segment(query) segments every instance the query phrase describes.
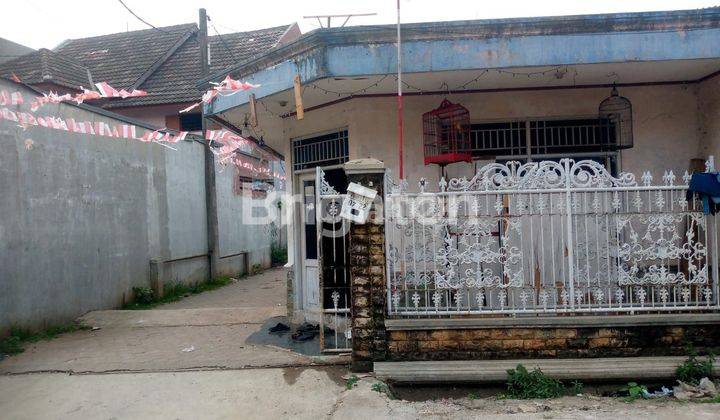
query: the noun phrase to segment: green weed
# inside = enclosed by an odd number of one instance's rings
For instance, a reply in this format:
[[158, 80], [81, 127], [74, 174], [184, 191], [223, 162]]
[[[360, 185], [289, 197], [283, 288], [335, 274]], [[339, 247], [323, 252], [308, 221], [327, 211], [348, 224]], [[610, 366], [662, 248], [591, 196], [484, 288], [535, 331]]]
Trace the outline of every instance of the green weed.
[[713, 364], [714, 360], [714, 355], [710, 354], [706, 360], [698, 360], [697, 356], [698, 356], [693, 347], [690, 344], [687, 349], [689, 355], [686, 361], [676, 369], [676, 378], [681, 381], [690, 384], [695, 385], [699, 384], [700, 380], [704, 377], [712, 379]]
[[260, 274], [265, 271], [264, 266], [263, 268], [262, 264], [255, 264], [251, 267], [250, 274], [252, 275], [256, 275]]
[[623, 390], [627, 392], [629, 396], [625, 400], [628, 402], [632, 402], [639, 398], [644, 398], [643, 394], [648, 391], [646, 385], [641, 385], [635, 382], [629, 382]]
[[24, 351], [23, 344], [30, 342], [35, 342], [43, 340], [50, 340], [62, 334], [79, 330], [89, 329], [89, 327], [76, 323], [51, 326], [39, 332], [33, 332], [28, 329], [24, 329], [16, 327], [12, 327], [8, 336], [4, 338], [0, 341], [0, 354], [5, 354], [10, 355], [22, 353]]
[[522, 365], [518, 365], [515, 369], [508, 370], [507, 397], [521, 399], [548, 398], [553, 398], [562, 396], [565, 390], [563, 384], [558, 380], [549, 377], [537, 368], [530, 372]]
[[355, 386], [359, 380], [358, 376], [354, 375], [353, 375], [349, 377], [346, 382], [346, 389], [350, 390], [351, 389]]
[[278, 245], [273, 244], [271, 247], [271, 261], [273, 266], [284, 265], [287, 261], [287, 247], [282, 247]]
[[373, 384], [372, 383], [371, 390], [372, 390], [379, 393], [383, 393], [387, 395], [390, 399], [395, 399], [394, 395], [392, 394], [388, 385], [382, 382], [377, 382]]
[[220, 277], [209, 281], [190, 285], [179, 283], [170, 284], [166, 287], [163, 298], [156, 298], [154, 293], [149, 295], [145, 290], [147, 288], [133, 288], [134, 294], [139, 289], [141, 293], [139, 297], [136, 293], [133, 301], [123, 306], [123, 309], [138, 310], [149, 309], [165, 303], [174, 302], [193, 294], [198, 294], [207, 291], [213, 290], [226, 285], [232, 281], [229, 277]]

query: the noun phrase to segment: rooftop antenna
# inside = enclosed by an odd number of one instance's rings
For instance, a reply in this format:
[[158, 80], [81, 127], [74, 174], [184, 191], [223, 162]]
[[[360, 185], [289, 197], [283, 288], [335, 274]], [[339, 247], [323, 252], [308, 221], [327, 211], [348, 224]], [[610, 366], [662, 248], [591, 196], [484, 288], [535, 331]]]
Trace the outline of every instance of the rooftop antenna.
[[[349, 14], [327, 15], [319, 15], [303, 16], [304, 19], [317, 19], [320, 25], [320, 28], [330, 28], [331, 26], [332, 18], [345, 18], [345, 19], [340, 27], [344, 27], [352, 17], [371, 16], [377, 15], [377, 13], [364, 13], [360, 14]], [[326, 19], [326, 25], [328, 26], [323, 26], [323, 21], [320, 19]]]

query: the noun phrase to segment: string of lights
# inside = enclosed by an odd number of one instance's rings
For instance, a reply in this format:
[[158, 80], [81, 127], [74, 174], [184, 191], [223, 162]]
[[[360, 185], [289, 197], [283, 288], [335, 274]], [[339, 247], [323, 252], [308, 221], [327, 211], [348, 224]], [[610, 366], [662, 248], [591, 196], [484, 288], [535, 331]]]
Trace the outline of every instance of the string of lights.
[[[521, 72], [502, 69], [483, 69], [476, 76], [457, 86], [452, 88], [447, 82], [442, 82], [438, 89], [425, 89], [414, 85], [402, 79], [403, 88], [418, 94], [445, 92], [448, 94], [460, 94], [467, 90], [480, 80], [492, 72], [503, 75], [508, 75], [515, 78], [527, 78], [542, 77], [552, 74], [559, 79], [570, 73], [573, 75], [573, 85], [578, 74], [576, 69], [565, 66], [555, 66], [549, 69], [527, 72]], [[379, 86], [382, 82], [391, 77], [397, 82], [398, 78], [396, 74], [388, 74], [379, 77], [376, 81], [362, 88], [351, 91], [334, 90], [323, 87], [316, 83], [310, 83], [303, 85], [302, 94], [304, 95], [307, 90], [310, 89], [319, 91], [326, 95], [331, 95], [346, 99], [367, 93], [371, 89]], [[291, 115], [291, 113], [279, 114], [271, 110], [263, 100], [256, 101], [266, 112], [274, 117], [283, 118]]]
[[363, 88], [358, 89], [354, 91], [335, 91], [323, 88], [314, 83], [311, 83], [305, 86], [313, 87], [313, 89], [317, 89], [326, 94], [334, 94], [340, 96], [352, 96], [363, 93], [367, 93], [367, 90], [376, 87], [386, 79], [390, 75], [382, 75], [380, 79], [370, 85]]

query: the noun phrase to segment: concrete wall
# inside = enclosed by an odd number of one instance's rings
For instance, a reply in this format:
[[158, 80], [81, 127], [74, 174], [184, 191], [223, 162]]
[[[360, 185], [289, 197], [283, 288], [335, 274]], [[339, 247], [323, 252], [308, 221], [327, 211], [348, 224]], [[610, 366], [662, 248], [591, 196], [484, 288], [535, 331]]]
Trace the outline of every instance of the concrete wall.
[[[640, 86], [620, 88], [620, 94], [632, 101], [634, 121], [634, 147], [621, 152], [621, 169], [639, 174], [647, 170], [660, 177], [664, 170], [671, 169], [681, 174], [688, 166], [690, 159], [700, 157], [700, 129], [698, 88], [702, 93], [703, 87], [678, 84], [674, 85]], [[349, 128], [350, 159], [372, 157], [382, 160], [397, 175], [398, 169], [396, 100], [392, 97], [382, 98], [370, 97], [355, 99], [305, 113], [305, 118], [300, 121], [290, 118], [281, 121], [273, 117], [262, 118], [272, 146], [284, 152], [289, 161], [291, 139], [319, 132], [345, 127]], [[597, 115], [598, 104], [611, 93], [605, 88], [572, 89], [459, 94], [448, 95], [448, 99], [468, 107], [473, 121], [529, 118], [586, 116]], [[424, 95], [405, 97], [405, 164], [406, 178], [413, 182], [424, 176], [431, 181], [437, 181], [439, 172], [437, 166], [425, 166], [423, 162], [421, 114], [437, 107], [445, 96], [439, 95]], [[449, 169], [453, 175], [468, 175], [474, 173], [473, 165], [461, 163]], [[707, 94], [705, 101], [720, 109], [720, 86], [715, 82], [715, 96]], [[716, 118], [707, 118], [705, 124], [715, 136], [720, 136], [720, 127], [709, 127], [718, 123]]]
[[720, 159], [720, 76], [716, 76], [700, 83], [698, 89], [698, 114], [699, 130], [701, 142], [701, 152], [703, 156], [714, 155], [716, 159]]
[[[203, 144], [188, 140], [172, 146], [177, 150], [138, 141], [86, 135], [39, 127], [19, 128], [15, 122], [0, 120], [0, 283], [0, 335], [12, 325], [35, 328], [68, 321], [90, 310], [116, 308], [131, 298], [132, 286], [151, 286], [150, 259], [162, 261], [164, 283], [179, 282], [189, 283], [206, 280], [208, 275]], [[216, 170], [219, 208], [220, 256], [249, 253], [249, 262], [243, 255], [223, 260], [220, 274], [237, 276], [249, 264], [269, 265], [269, 236], [263, 234], [263, 227], [244, 227], [237, 215], [247, 199], [232, 193], [232, 166]], [[34, 115], [50, 115], [82, 121], [104, 121], [111, 125], [124, 122], [66, 104], [48, 104]], [[27, 103], [34, 93], [12, 83], [0, 81], [0, 89], [23, 92]], [[28, 111], [26, 106], [12, 107], [14, 111]]]

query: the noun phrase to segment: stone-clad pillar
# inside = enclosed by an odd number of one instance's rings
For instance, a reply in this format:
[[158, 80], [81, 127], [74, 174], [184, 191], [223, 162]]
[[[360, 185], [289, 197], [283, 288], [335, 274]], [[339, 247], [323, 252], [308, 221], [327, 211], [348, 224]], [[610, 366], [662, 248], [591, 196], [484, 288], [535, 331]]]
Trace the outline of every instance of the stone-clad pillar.
[[380, 161], [365, 159], [359, 161], [348, 162], [345, 166], [348, 182], [353, 182], [369, 188], [375, 189], [378, 193], [367, 223], [361, 224], [351, 223], [349, 238], [349, 252], [351, 287], [352, 343], [352, 370], [357, 371], [372, 371], [372, 362], [386, 360], [387, 340], [384, 322], [386, 311], [386, 281], [385, 244], [383, 210], [384, 166]]

